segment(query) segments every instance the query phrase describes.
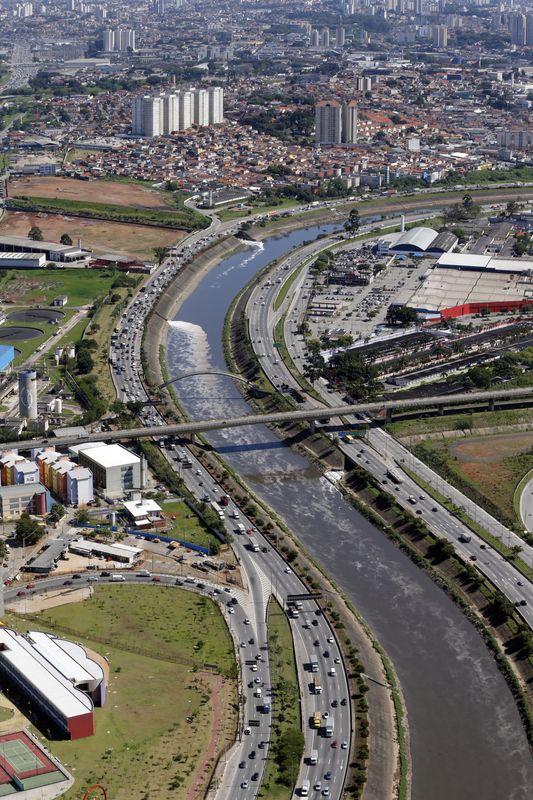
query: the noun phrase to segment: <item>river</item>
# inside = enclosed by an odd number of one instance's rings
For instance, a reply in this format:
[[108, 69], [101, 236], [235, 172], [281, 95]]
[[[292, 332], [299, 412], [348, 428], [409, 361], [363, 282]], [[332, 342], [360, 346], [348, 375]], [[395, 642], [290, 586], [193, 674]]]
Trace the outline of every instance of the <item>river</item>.
[[[349, 506], [340, 495], [304, 458], [290, 450], [266, 427], [258, 426], [208, 433], [208, 438], [218, 452], [279, 515], [349, 596], [374, 631], [393, 662], [402, 685], [408, 713], [413, 774], [412, 800], [527, 800], [533, 785], [533, 764], [515, 704], [501, 674], [478, 633], [447, 596], [376, 528]], [[261, 267], [304, 241], [334, 228], [323, 226], [271, 239], [227, 258], [205, 276], [179, 310], [169, 332], [167, 362], [170, 375], [193, 369], [225, 368], [221, 341], [224, 316], [234, 296]], [[175, 391], [192, 418], [206, 418], [250, 412], [231, 379], [207, 376], [175, 383]]]

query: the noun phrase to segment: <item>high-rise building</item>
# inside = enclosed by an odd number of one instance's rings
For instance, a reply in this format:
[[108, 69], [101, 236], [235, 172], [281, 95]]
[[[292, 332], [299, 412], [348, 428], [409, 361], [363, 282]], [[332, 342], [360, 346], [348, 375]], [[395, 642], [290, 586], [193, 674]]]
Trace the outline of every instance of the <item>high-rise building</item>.
[[321, 31], [320, 36], [320, 46], [323, 48], [329, 48], [330, 44], [330, 33], [329, 28], [324, 27]]
[[209, 125], [209, 102], [208, 91], [204, 89], [200, 89], [193, 93], [193, 124], [203, 127]]
[[314, 48], [317, 48], [319, 44], [319, 33], [318, 29], [314, 29], [311, 31], [310, 42], [310, 46]]
[[524, 46], [526, 43], [526, 27], [527, 23], [526, 16], [521, 13], [515, 13], [510, 16], [510, 21], [511, 43], [520, 46]]
[[339, 145], [344, 144], [351, 145], [357, 143], [357, 130], [358, 114], [357, 103], [353, 99], [343, 103], [338, 100], [320, 100], [315, 107], [315, 121], [316, 125], [315, 140], [318, 145]]
[[357, 131], [358, 111], [356, 101], [353, 99], [343, 104], [342, 111], [342, 121], [341, 142], [345, 144], [355, 144], [357, 141]]
[[322, 100], [317, 103], [315, 107], [315, 123], [316, 125], [315, 138], [317, 144], [341, 144], [342, 118], [342, 105], [340, 101], [336, 100]]
[[529, 46], [533, 46], [533, 13], [528, 13], [526, 17], [526, 44]]
[[179, 130], [185, 130], [191, 127], [193, 118], [193, 91], [182, 91], [178, 93], [179, 111], [179, 117], [180, 123]]
[[179, 102], [177, 94], [168, 94], [163, 96], [163, 106], [162, 111], [163, 115], [161, 131], [163, 133], [171, 133], [180, 130]]
[[336, 45], [339, 49], [339, 47], [344, 47], [345, 43], [345, 28], [341, 26], [339, 26], [336, 30]]
[[114, 29], [105, 29], [102, 34], [103, 46], [103, 50], [106, 52], [111, 52], [116, 51], [121, 52], [125, 52], [131, 49], [133, 52], [135, 49], [135, 31], [132, 29], [119, 27]]
[[115, 34], [114, 30], [110, 29], [105, 29], [103, 32], [103, 50], [106, 52], [111, 52], [115, 50]]
[[448, 31], [446, 26], [440, 25], [432, 26], [432, 37], [433, 47], [439, 49], [443, 49], [447, 47], [448, 41]]
[[220, 87], [212, 87], [208, 89], [209, 99], [209, 125], [219, 124], [224, 121], [223, 102], [223, 89]]
[[130, 50], [135, 51], [135, 30], [128, 28], [117, 28], [115, 32], [115, 50], [123, 52]]
[[158, 95], [148, 95], [136, 97], [132, 104], [132, 134], [149, 137], [169, 134], [176, 131], [186, 130], [193, 124], [203, 126], [222, 123], [224, 118], [223, 99], [223, 89], [219, 87], [212, 87], [208, 90], [202, 89], [181, 91]]
[[135, 98], [132, 105], [132, 133], [137, 135], [151, 137], [163, 134], [163, 98], [160, 96], [152, 96], [146, 95]]
[[413, 0], [413, 10], [415, 14], [419, 16], [422, 15], [423, 11], [423, 0]]

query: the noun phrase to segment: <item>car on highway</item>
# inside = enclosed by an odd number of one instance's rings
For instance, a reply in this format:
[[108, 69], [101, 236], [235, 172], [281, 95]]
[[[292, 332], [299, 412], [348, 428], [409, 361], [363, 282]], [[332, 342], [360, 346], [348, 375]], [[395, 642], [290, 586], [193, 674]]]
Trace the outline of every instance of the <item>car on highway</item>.
[[243, 789], [247, 789], [248, 787], [248, 781], [244, 780], [246, 781], [241, 782], [241, 788]]
[[343, 741], [341, 744], [341, 748], [343, 749], [347, 749], [348, 745], [347, 741]]

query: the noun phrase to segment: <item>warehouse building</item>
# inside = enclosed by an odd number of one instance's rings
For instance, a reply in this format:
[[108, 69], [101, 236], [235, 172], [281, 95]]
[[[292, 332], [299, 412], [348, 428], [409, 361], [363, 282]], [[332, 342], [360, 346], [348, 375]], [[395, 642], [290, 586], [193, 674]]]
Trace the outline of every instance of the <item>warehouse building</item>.
[[397, 296], [398, 305], [406, 305], [423, 314], [447, 318], [479, 313], [485, 310], [496, 313], [517, 310], [533, 304], [533, 260], [521, 259], [504, 259], [489, 255], [480, 255], [469, 253], [446, 253], [441, 256], [433, 267], [426, 272], [422, 282], [415, 292], [407, 296]]
[[88, 262], [90, 256], [90, 252], [81, 248], [81, 244], [75, 245], [62, 245], [56, 242], [38, 241], [24, 237], [12, 236], [0, 236], [0, 251], [7, 253], [19, 255], [31, 253], [39, 256], [43, 255], [46, 261], [68, 264], [71, 266], [85, 266]]
[[132, 566], [141, 559], [143, 551], [139, 548], [118, 543], [108, 544], [80, 538], [71, 541], [69, 545], [70, 552], [84, 556], [88, 558], [97, 557], [103, 557], [108, 560]]
[[439, 233], [435, 230], [428, 227], [416, 226], [409, 230], [396, 233], [391, 233], [376, 242], [376, 254], [418, 257], [433, 256], [453, 251], [458, 243], [458, 239], [453, 233], [446, 231]]
[[89, 468], [93, 474], [94, 486], [101, 489], [107, 496], [112, 497], [122, 496], [129, 491], [142, 488], [142, 462], [141, 458], [120, 445], [100, 443], [94, 447], [95, 443], [90, 443], [89, 447], [83, 444], [71, 447], [68, 451], [72, 454], [77, 451], [80, 465]]
[[13, 269], [26, 268], [32, 269], [37, 268], [43, 268], [46, 264], [46, 255], [42, 252], [29, 253], [25, 252], [0, 252], [0, 268], [6, 269], [13, 268]]
[[36, 716], [41, 729], [50, 736], [56, 733], [71, 740], [94, 735], [93, 707], [95, 702], [101, 705], [105, 700], [104, 672], [98, 663], [89, 657], [82, 646], [56, 637], [51, 634], [29, 631], [25, 636], [7, 628], [0, 628], [0, 674], [5, 681], [31, 709], [32, 714]]

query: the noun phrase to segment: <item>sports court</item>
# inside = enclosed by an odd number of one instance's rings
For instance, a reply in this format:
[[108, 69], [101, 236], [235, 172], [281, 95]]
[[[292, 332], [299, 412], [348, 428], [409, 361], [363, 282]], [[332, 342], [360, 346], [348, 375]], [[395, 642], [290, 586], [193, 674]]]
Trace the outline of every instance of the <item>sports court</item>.
[[67, 777], [46, 754], [35, 740], [23, 731], [18, 731], [0, 736], [0, 797], [45, 786], [67, 780]]

